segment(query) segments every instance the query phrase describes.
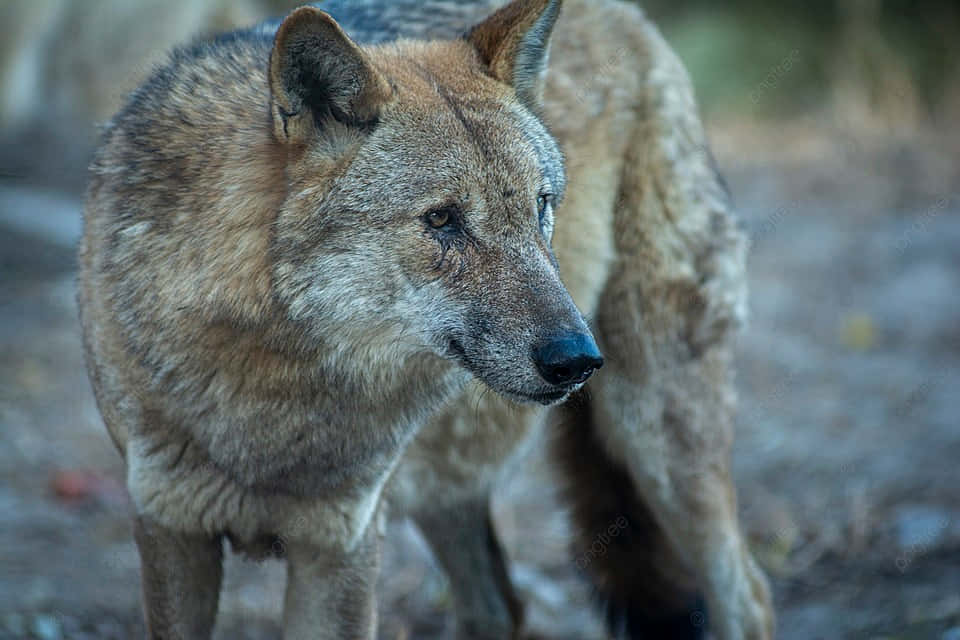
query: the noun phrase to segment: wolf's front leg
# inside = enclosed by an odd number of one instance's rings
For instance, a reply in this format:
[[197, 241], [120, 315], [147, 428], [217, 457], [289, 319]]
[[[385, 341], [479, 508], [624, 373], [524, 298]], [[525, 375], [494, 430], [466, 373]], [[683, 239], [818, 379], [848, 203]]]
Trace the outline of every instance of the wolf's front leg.
[[489, 495], [485, 494], [436, 509], [415, 514], [414, 518], [449, 578], [457, 620], [457, 640], [503, 640], [518, 637], [523, 615], [522, 604], [514, 591], [510, 581], [504, 553], [497, 536], [489, 511]]
[[217, 610], [222, 572], [222, 540], [218, 538], [174, 532], [140, 516], [135, 521], [134, 533], [141, 557], [143, 598], [148, 637], [152, 640], [203, 640], [211, 637]]
[[287, 543], [288, 576], [284, 607], [284, 640], [371, 640], [375, 637], [377, 616], [376, 611], [375, 591], [379, 570], [380, 547], [376, 524], [371, 523], [358, 543], [350, 551], [336, 551], [296, 541]]

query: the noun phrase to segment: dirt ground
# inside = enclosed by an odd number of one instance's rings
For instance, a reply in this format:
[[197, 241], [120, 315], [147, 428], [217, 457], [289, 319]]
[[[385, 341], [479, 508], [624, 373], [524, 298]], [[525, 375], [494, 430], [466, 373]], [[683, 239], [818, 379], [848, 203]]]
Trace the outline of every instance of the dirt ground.
[[[712, 127], [717, 153], [751, 237], [752, 319], [740, 342], [741, 415], [734, 461], [745, 528], [775, 588], [780, 638], [792, 640], [863, 638], [960, 639], [960, 232], [960, 144], [931, 133], [898, 140], [813, 127], [746, 132], [732, 125]], [[74, 302], [74, 243], [79, 230], [79, 201], [17, 180], [0, 178], [0, 638], [124, 639], [140, 636], [138, 558], [132, 540], [121, 465], [96, 412], [82, 362]], [[541, 637], [586, 640], [604, 637], [566, 546], [565, 517], [554, 496], [544, 461], [534, 458], [505, 482], [496, 504], [497, 519], [513, 562], [513, 577], [528, 604], [530, 625]], [[382, 579], [381, 639], [450, 637], [449, 591], [411, 524], [393, 524]], [[256, 565], [230, 557], [217, 637], [224, 639], [278, 638], [284, 571], [278, 562]]]

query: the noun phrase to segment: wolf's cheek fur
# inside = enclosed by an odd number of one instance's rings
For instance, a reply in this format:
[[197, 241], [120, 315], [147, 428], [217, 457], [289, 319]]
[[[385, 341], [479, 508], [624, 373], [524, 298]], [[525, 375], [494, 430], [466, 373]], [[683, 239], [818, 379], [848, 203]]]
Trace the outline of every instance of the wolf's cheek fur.
[[444, 239], [420, 227], [407, 216], [397, 216], [403, 219], [388, 227], [377, 227], [360, 220], [351, 225], [327, 224], [323, 232], [309, 238], [281, 237], [281, 245], [290, 250], [290, 258], [279, 262], [274, 280], [292, 318], [308, 331], [313, 327], [335, 328], [337, 350], [363, 352], [386, 347], [398, 358], [430, 353], [451, 359], [496, 391], [523, 402], [558, 392], [542, 380], [530, 356], [535, 346], [546, 337], [563, 331], [587, 332], [586, 323], [562, 284], [544, 239], [505, 249], [482, 241]]
[[449, 335], [461, 310], [448, 293], [456, 284], [455, 271], [466, 271], [466, 254], [450, 247], [442, 266], [438, 262], [443, 251], [436, 241], [425, 234], [419, 223], [406, 215], [391, 224], [377, 224], [366, 216], [356, 215], [324, 222], [322, 215], [311, 215], [304, 227], [312, 230], [308, 233], [278, 232], [274, 250], [278, 258], [274, 272], [275, 291], [290, 317], [307, 332], [317, 331], [315, 341], [330, 342], [330, 328], [335, 326], [336, 347], [345, 350], [365, 350], [378, 346], [389, 345], [391, 354], [402, 356], [429, 353], [445, 356]]

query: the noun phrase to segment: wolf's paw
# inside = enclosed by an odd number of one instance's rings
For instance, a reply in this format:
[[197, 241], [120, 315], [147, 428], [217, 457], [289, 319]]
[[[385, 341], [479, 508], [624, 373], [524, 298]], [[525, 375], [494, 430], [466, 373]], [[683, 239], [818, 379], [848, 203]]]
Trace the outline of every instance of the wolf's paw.
[[770, 588], [766, 577], [751, 558], [747, 558], [747, 572], [750, 583], [750, 590], [752, 597], [749, 607], [745, 628], [746, 632], [745, 637], [751, 640], [772, 640], [775, 632], [775, 619]]
[[749, 556], [744, 559], [743, 578], [734, 588], [719, 594], [719, 601], [714, 608], [724, 613], [716, 617], [713, 630], [720, 640], [773, 640], [775, 623], [770, 591], [766, 577]]

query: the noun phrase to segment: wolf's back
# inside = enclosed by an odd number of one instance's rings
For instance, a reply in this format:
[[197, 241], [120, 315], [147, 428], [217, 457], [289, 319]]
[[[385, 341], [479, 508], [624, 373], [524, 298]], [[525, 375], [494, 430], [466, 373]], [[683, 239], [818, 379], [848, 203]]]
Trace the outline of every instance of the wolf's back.
[[[330, 0], [311, 4], [330, 14], [355, 41], [366, 44], [378, 44], [402, 38], [431, 39], [447, 39], [459, 36], [498, 6], [504, 4], [503, 0]], [[257, 29], [272, 36], [283, 19], [276, 18], [260, 24]]]

